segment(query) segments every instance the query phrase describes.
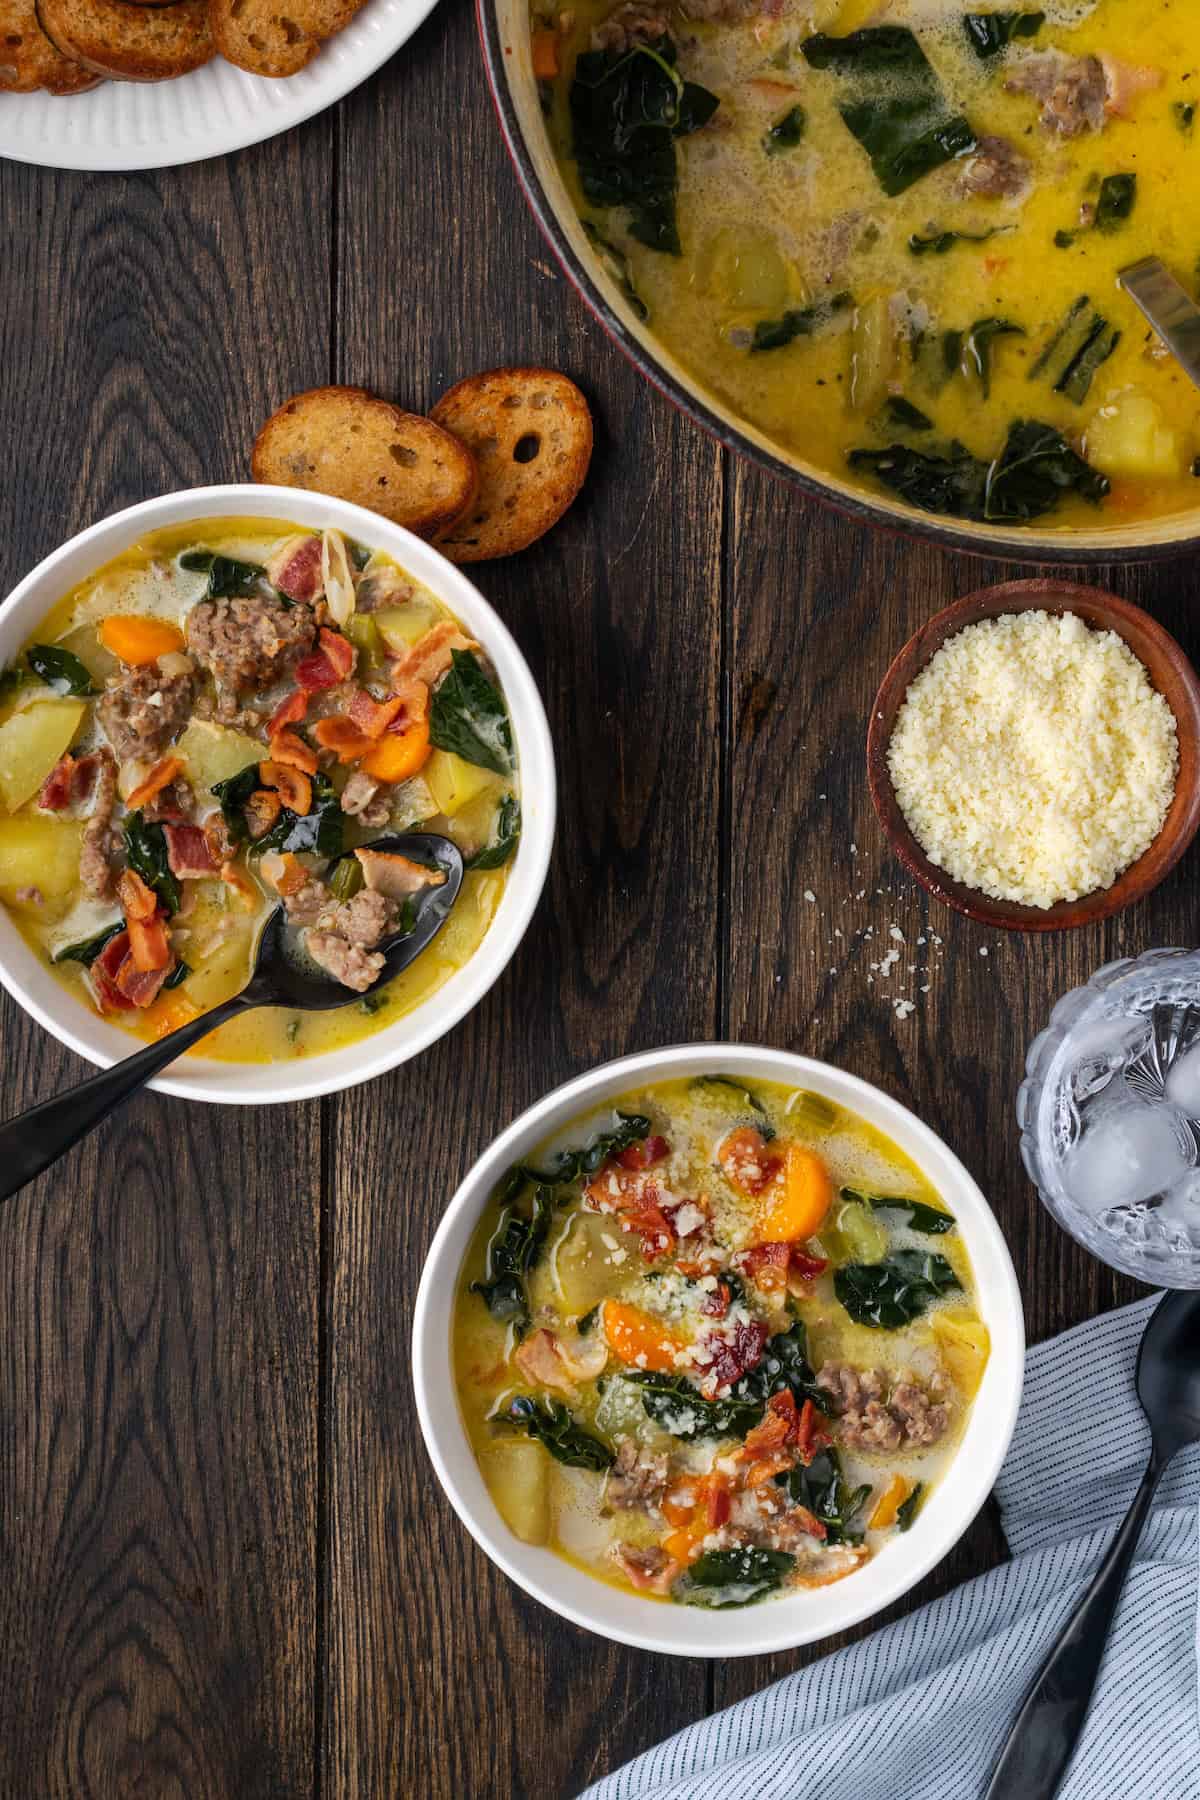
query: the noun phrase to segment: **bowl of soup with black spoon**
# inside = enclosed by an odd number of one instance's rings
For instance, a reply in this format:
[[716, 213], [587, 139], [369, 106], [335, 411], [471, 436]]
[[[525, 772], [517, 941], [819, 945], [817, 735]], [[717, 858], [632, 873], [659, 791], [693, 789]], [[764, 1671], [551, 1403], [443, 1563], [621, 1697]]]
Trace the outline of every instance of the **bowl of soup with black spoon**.
[[[253, 486], [198, 489], [144, 503], [88, 529], [44, 561], [0, 606], [0, 976], [21, 1004], [73, 1049], [102, 1065], [212, 1009], [246, 985], [263, 922], [280, 908], [299, 954], [346, 993], [344, 1006], [310, 1015], [277, 1006], [231, 1019], [153, 1085], [191, 1097], [252, 1103], [335, 1091], [415, 1055], [459, 1020], [499, 975], [523, 934], [544, 884], [555, 820], [554, 766], [545, 715], [531, 674], [512, 637], [476, 588], [432, 547], [380, 517], [321, 495]], [[378, 983], [385, 946], [416, 925], [419, 897], [438, 872], [386, 852], [392, 838], [421, 829], [454, 842], [467, 865], [461, 889], [440, 932], [396, 979]]]

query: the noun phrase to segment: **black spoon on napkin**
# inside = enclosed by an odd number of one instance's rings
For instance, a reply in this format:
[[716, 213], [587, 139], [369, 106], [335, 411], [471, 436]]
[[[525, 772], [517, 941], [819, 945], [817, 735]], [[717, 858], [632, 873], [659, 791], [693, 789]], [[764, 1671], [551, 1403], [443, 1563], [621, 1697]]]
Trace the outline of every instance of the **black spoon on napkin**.
[[[251, 979], [239, 993], [142, 1050], [62, 1094], [0, 1124], [0, 1200], [9, 1198], [56, 1160], [191, 1045], [240, 1012], [263, 1006], [280, 1006], [299, 1011], [325, 1011], [362, 1000], [362, 993], [297, 961], [291, 947], [286, 915], [281, 905], [269, 915], [259, 937]], [[415, 914], [409, 929], [385, 939], [380, 946], [385, 964], [368, 992], [385, 984], [416, 960], [446, 920], [461, 889], [464, 873], [462, 853], [450, 839], [430, 833], [408, 833], [374, 840], [372, 850], [402, 854], [443, 871], [443, 879], [411, 896]]]
[[1158, 1305], [1142, 1338], [1136, 1370], [1137, 1395], [1151, 1428], [1152, 1450], [1149, 1465], [1127, 1516], [1089, 1588], [1075, 1607], [1026, 1695], [983, 1800], [1054, 1800], [1084, 1725], [1122, 1587], [1159, 1482], [1167, 1466], [1181, 1449], [1200, 1440], [1200, 1293], [1171, 1292]]

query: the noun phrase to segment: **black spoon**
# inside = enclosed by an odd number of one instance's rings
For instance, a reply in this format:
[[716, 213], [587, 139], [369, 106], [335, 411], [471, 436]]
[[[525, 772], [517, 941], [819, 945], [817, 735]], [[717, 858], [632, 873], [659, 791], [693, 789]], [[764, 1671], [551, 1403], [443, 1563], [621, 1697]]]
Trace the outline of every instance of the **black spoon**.
[[1122, 1587], [1160, 1479], [1179, 1450], [1200, 1440], [1200, 1293], [1171, 1292], [1158, 1305], [1142, 1338], [1135, 1377], [1139, 1400], [1151, 1427], [1153, 1453], [1130, 1511], [1088, 1589], [1075, 1607], [1026, 1695], [983, 1800], [1054, 1800], [1082, 1731]]
[[[363, 994], [302, 967], [287, 955], [287, 919], [282, 905], [270, 913], [260, 934], [250, 981], [239, 993], [151, 1045], [66, 1092], [0, 1124], [0, 1200], [7, 1199], [54, 1162], [156, 1074], [197, 1041], [239, 1013], [263, 1006], [281, 1006], [294, 1010], [325, 1011], [360, 1000]], [[460, 850], [450, 839], [429, 833], [409, 833], [373, 840], [371, 849], [404, 854], [425, 863], [435, 862], [447, 872], [444, 884], [422, 888], [413, 896], [417, 917], [412, 930], [382, 942], [385, 966], [367, 993], [395, 977], [421, 954], [444, 923], [460, 891], [465, 870]]]

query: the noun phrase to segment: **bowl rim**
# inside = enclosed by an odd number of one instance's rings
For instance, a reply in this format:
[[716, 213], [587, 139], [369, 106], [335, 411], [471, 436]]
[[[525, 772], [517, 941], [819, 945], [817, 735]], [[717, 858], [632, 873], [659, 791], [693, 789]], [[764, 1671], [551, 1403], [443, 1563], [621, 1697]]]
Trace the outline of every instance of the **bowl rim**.
[[[1173, 870], [1190, 846], [1200, 826], [1200, 781], [1186, 782], [1184, 756], [1192, 760], [1200, 743], [1200, 679], [1181, 645], [1157, 620], [1136, 604], [1099, 587], [1074, 582], [1063, 576], [1014, 579], [974, 590], [931, 616], [906, 642], [892, 660], [878, 688], [869, 718], [866, 742], [867, 781], [874, 809], [890, 849], [929, 894], [980, 925], [1013, 932], [1048, 932], [1074, 929], [1106, 919], [1143, 899]], [[946, 641], [979, 619], [1032, 610], [1077, 614], [1093, 629], [1112, 629], [1129, 646], [1158, 690], [1140, 646], [1150, 645], [1174, 674], [1185, 706], [1183, 710], [1165, 694], [1176, 721], [1181, 766], [1171, 807], [1155, 840], [1107, 888], [1043, 909], [997, 900], [956, 880], [927, 857], [900, 808], [888, 768], [887, 750], [896, 714], [909, 686]]]
[[[544, 706], [528, 665], [508, 627], [473, 582], [432, 545], [370, 510], [316, 491], [255, 483], [222, 483], [177, 490], [135, 503], [89, 525], [49, 552], [0, 602], [0, 646], [7, 640], [10, 620], [18, 621], [11, 643], [0, 649], [1, 665], [56, 600], [146, 532], [211, 517], [259, 517], [316, 529], [331, 525], [387, 551], [478, 633], [499, 671], [516, 738], [522, 797], [522, 838], [499, 906], [476, 953], [426, 1000], [385, 1028], [352, 1044], [284, 1065], [183, 1056], [148, 1084], [155, 1091], [193, 1100], [236, 1105], [284, 1104], [338, 1092], [386, 1073], [428, 1049], [479, 1003], [510, 962], [532, 919], [547, 879], [555, 832], [557, 793], [553, 746]], [[140, 1041], [91, 1015], [35, 959], [7, 912], [0, 906], [0, 983], [31, 1017], [61, 1043], [100, 1068], [112, 1066]], [[79, 570], [70, 578], [59, 574], [69, 564]], [[34, 608], [29, 597], [51, 590]]]
[[[1020, 1289], [1003, 1232], [983, 1192], [945, 1140], [882, 1087], [821, 1060], [771, 1046], [700, 1041], [641, 1051], [597, 1066], [551, 1090], [523, 1111], [476, 1159], [445, 1209], [426, 1255], [415, 1303], [412, 1331], [412, 1385], [424, 1444], [444, 1493], [464, 1526], [491, 1561], [526, 1592], [569, 1622], [633, 1648], [689, 1657], [749, 1656], [813, 1644], [878, 1614], [921, 1581], [965, 1533], [990, 1494], [1015, 1430], [1023, 1385], [1025, 1336]], [[842, 1597], [832, 1609], [827, 1597], [811, 1619], [795, 1617], [806, 1596], [713, 1616], [650, 1601], [609, 1586], [547, 1550], [523, 1545], [508, 1531], [485, 1488], [463, 1425], [453, 1377], [451, 1345], [453, 1302], [463, 1255], [496, 1182], [511, 1163], [571, 1118], [644, 1081], [704, 1072], [715, 1065], [734, 1074], [785, 1081], [821, 1092], [882, 1125], [924, 1169], [937, 1169], [939, 1193], [950, 1188], [975, 1269], [981, 1310], [991, 1332], [991, 1356], [963, 1438], [935, 1491], [955, 1501], [953, 1511], [923, 1510], [904, 1542], [908, 1554], [880, 1576], [887, 1547], [856, 1577], [817, 1592]], [[593, 1598], [615, 1594], [631, 1620], [602, 1620]], [[544, 1575], [523, 1565], [546, 1560]], [[857, 1585], [873, 1569], [876, 1579]]]
[[1065, 536], [1041, 538], [1023, 534], [989, 535], [985, 529], [971, 532], [938, 514], [924, 515], [864, 491], [862, 495], [828, 486], [818, 476], [797, 468], [721, 418], [704, 397], [699, 381], [694, 390], [659, 363], [633, 335], [567, 237], [541, 181], [521, 127], [508, 78], [513, 58], [504, 41], [495, 0], [474, 0], [486, 78], [503, 139], [526, 202], [554, 258], [570, 284], [610, 338], [643, 377], [681, 413], [722, 446], [844, 518], [914, 542], [932, 541], [940, 547], [981, 558], [1002, 559], [1019, 564], [1087, 568], [1119, 562], [1133, 564], [1163, 561], [1184, 555], [1200, 538], [1200, 516], [1188, 534], [1153, 544], [1075, 543]]

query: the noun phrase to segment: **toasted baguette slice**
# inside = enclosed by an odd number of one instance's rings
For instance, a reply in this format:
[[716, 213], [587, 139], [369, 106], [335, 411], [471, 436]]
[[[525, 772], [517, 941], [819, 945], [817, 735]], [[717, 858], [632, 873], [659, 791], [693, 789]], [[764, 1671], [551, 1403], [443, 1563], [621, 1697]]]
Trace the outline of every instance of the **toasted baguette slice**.
[[480, 489], [476, 504], [437, 538], [438, 546], [451, 561], [466, 563], [508, 556], [527, 547], [553, 526], [573, 502], [585, 479], [593, 449], [593, 426], [586, 399], [572, 381], [557, 372], [537, 368], [500, 369], [467, 378], [448, 391], [432, 410], [431, 417], [472, 449], [479, 467]]
[[39, 18], [46, 34], [60, 50], [88, 68], [123, 80], [158, 81], [180, 76], [204, 65], [215, 54], [208, 23], [208, 0], [175, 0], [174, 4], [159, 6], [130, 5], [127, 0], [37, 0]]
[[0, 91], [29, 92], [44, 89], [55, 95], [68, 95], [86, 91], [98, 85], [99, 76], [61, 53], [45, 34], [38, 21], [35, 0], [0, 0]]
[[474, 501], [478, 486], [474, 457], [458, 440], [427, 419], [407, 413], [361, 388], [330, 386], [292, 396], [262, 427], [251, 454], [254, 480], [312, 489], [360, 504], [426, 537], [452, 524]]
[[210, 17], [216, 47], [227, 60], [255, 74], [281, 78], [295, 73], [311, 60], [325, 40], [341, 32], [365, 0], [210, 0]]

